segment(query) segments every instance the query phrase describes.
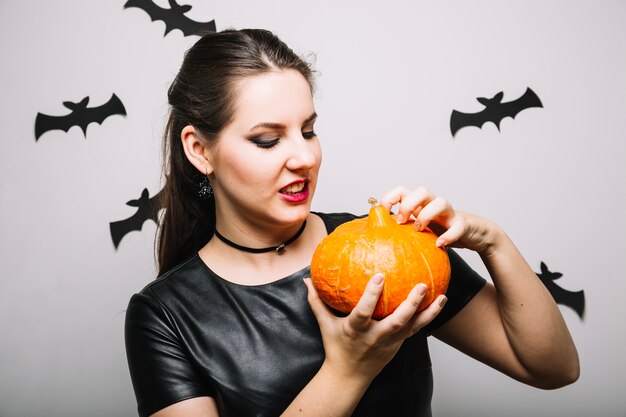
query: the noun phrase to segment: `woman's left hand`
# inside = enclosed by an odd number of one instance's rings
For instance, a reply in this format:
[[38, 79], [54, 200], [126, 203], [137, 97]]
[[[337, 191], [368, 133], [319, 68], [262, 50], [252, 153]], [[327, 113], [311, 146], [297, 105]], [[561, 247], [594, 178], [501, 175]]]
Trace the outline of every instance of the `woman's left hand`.
[[552, 296], [523, 257], [515, 245], [502, 229], [492, 221], [481, 217], [456, 211], [449, 202], [422, 187], [411, 191], [399, 186], [385, 195], [381, 202], [389, 211], [394, 204], [399, 204], [397, 218], [399, 223], [405, 223], [414, 215], [417, 229], [421, 230], [427, 226], [438, 235], [437, 245], [465, 248], [478, 252], [485, 265], [493, 283], [486, 284], [465, 307], [436, 331], [435, 336], [471, 356], [525, 383], [546, 389], [558, 388], [577, 380], [580, 371], [577, 352], [564, 320]]
[[406, 223], [410, 218], [412, 214], [415, 218], [415, 226], [418, 231], [428, 227], [439, 235], [436, 243], [438, 247], [448, 246], [471, 249], [481, 254], [488, 254], [493, 245], [499, 229], [496, 224], [487, 219], [467, 213], [456, 211], [448, 201], [423, 187], [411, 191], [403, 187], [397, 187], [386, 194], [380, 203], [389, 211], [395, 204], [399, 204], [397, 219], [398, 223]]

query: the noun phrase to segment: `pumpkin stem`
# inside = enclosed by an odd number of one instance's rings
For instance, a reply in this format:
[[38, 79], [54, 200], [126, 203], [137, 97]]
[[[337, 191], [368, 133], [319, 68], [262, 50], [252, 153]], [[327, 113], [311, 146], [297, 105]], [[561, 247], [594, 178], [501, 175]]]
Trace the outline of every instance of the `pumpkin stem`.
[[371, 228], [382, 227], [386, 226], [395, 225], [395, 222], [385, 208], [376, 198], [371, 197], [367, 200], [371, 206], [368, 217], [368, 227]]

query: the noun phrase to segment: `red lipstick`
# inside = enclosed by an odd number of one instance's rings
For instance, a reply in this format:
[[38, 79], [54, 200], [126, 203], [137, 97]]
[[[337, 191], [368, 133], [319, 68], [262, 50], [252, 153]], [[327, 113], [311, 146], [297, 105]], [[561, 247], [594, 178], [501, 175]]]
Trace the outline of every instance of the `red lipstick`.
[[[288, 202], [294, 203], [298, 203], [307, 200], [309, 196], [309, 180], [298, 180], [289, 184], [281, 189], [279, 193], [282, 199]], [[294, 193], [288, 193], [284, 190], [295, 184], [299, 184], [301, 183], [305, 183], [301, 191]]]

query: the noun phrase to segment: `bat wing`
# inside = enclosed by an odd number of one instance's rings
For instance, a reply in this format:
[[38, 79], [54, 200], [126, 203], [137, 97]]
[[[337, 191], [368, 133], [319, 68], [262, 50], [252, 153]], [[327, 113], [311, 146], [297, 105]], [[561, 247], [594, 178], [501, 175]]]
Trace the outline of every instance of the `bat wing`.
[[148, 215], [150, 219], [154, 221], [155, 223], [159, 224], [159, 220], [158, 217], [159, 211], [163, 208], [162, 204], [161, 195], [162, 190], [149, 199], [148, 207], [149, 205], [149, 211]]
[[574, 310], [582, 320], [584, 316], [585, 306], [585, 295], [583, 290], [574, 292], [566, 290], [557, 285], [553, 283], [550, 285], [544, 282], [544, 283], [557, 304], [562, 305], [569, 307]]
[[116, 249], [118, 248], [119, 244], [124, 236], [133, 231], [140, 231], [146, 219], [142, 215], [141, 210], [137, 210], [137, 212], [132, 216], [124, 220], [112, 222], [110, 224], [110, 231], [113, 242]]
[[168, 9], [161, 8], [151, 0], [129, 0], [125, 3], [124, 8], [130, 8], [134, 7], [142, 10], [148, 14], [152, 21], [162, 21]]
[[543, 108], [542, 102], [533, 90], [528, 87], [525, 93], [521, 97], [516, 100], [510, 102], [502, 103], [501, 105], [502, 119], [508, 117], [515, 118], [516, 115], [523, 110], [530, 108], [537, 107]]
[[120, 99], [113, 93], [112, 96], [108, 102], [100, 106], [85, 109], [84, 114], [82, 114], [78, 123], [85, 133], [89, 123], [95, 122], [101, 124], [107, 117], [114, 115], [121, 115], [125, 116], [127, 114], [124, 106]]
[[152, 21], [163, 21], [166, 27], [165, 31], [165, 35], [175, 29], [181, 30], [185, 36], [194, 35], [203, 31], [215, 32], [216, 28], [215, 21], [203, 22], [197, 22], [187, 17], [178, 10], [170, 8], [171, 9], [161, 8], [150, 0], [128, 0], [123, 8], [137, 7], [145, 11], [150, 17]]
[[480, 112], [474, 113], [465, 113], [453, 110], [451, 115], [450, 122], [450, 127], [453, 138], [459, 130], [464, 127], [473, 126], [481, 128], [483, 124], [488, 121], [486, 113], [486, 109]]
[[585, 318], [584, 317], [585, 305], [585, 295], [583, 290], [576, 292], [569, 292], [563, 296], [563, 299], [561, 303], [570, 307], [576, 312], [581, 319]]
[[141, 231], [144, 223], [148, 220], [152, 220], [158, 224], [158, 214], [161, 207], [160, 204], [160, 192], [151, 198], [147, 198], [147, 189], [143, 190], [142, 197], [145, 193], [146, 199], [134, 200], [140, 203], [135, 214], [127, 219], [110, 223], [110, 231], [112, 240], [116, 249], [124, 236], [133, 231]]
[[216, 28], [215, 19], [208, 22], [198, 22], [191, 19], [184, 15], [179, 15], [178, 19], [180, 24], [176, 27], [183, 32], [184, 36], [196, 35], [202, 32], [215, 32]]
[[62, 130], [66, 132], [73, 126], [77, 124], [77, 119], [73, 111], [72, 113], [64, 116], [52, 116], [40, 113], [37, 114], [35, 122], [35, 136], [37, 142], [44, 133], [53, 130]]
[[133, 7], [138, 8], [146, 12], [152, 21], [162, 21], [166, 24], [166, 29], [165, 34], [169, 33], [175, 27], [170, 27], [170, 9], [162, 8], [150, 0], [129, 0], [125, 3], [124, 8], [129, 8]]
[[585, 295], [583, 290], [575, 292], [564, 289], [554, 282], [556, 280], [564, 275], [559, 272], [551, 272], [545, 263], [542, 261], [540, 266], [541, 268], [541, 273], [535, 273], [548, 290], [557, 304], [565, 305], [572, 308], [583, 320], [585, 308]]

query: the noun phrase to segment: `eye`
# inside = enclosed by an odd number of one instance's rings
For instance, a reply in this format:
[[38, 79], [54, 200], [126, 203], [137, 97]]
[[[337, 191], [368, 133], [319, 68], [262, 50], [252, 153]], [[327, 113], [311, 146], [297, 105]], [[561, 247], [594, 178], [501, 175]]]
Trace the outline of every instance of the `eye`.
[[279, 138], [271, 139], [265, 139], [261, 137], [255, 137], [250, 139], [250, 141], [254, 143], [257, 147], [265, 149], [268, 149], [273, 147], [278, 144], [279, 140]]
[[312, 139], [317, 136], [315, 131], [313, 130], [308, 131], [302, 132], [302, 134], [303, 138], [309, 140], [307, 139]]

